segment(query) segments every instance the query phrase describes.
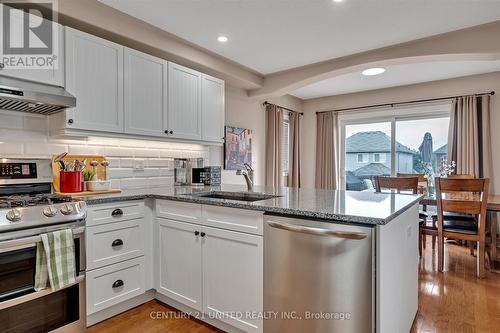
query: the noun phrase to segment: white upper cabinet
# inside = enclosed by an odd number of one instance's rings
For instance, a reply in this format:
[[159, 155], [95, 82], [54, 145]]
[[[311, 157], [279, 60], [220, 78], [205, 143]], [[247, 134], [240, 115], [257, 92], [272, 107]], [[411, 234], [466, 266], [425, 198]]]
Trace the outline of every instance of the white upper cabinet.
[[68, 127], [83, 130], [112, 132], [119, 133], [123, 132], [123, 46], [70, 28], [66, 28], [66, 89], [77, 98], [77, 107], [68, 111]]
[[124, 88], [125, 86], [124, 99], [125, 133], [155, 136], [167, 136], [164, 132], [167, 127], [167, 70], [168, 66], [165, 60], [131, 49], [125, 47], [124, 56]]
[[0, 75], [3, 75], [31, 81], [41, 83], [64, 87], [64, 52], [65, 54], [64, 45], [64, 27], [56, 23], [53, 23], [53, 28], [57, 30], [53, 35], [58, 39], [53, 42], [53, 47], [57, 47], [57, 52], [55, 53], [59, 59], [52, 68], [44, 69], [0, 69]]
[[201, 140], [201, 73], [196, 71], [173, 63], [169, 63], [168, 111], [168, 130], [171, 137], [183, 139]]
[[201, 91], [202, 95], [202, 108], [201, 112], [202, 116], [202, 140], [214, 142], [223, 142], [224, 132], [224, 122], [225, 102], [224, 104], [225, 88], [224, 81], [204, 74], [202, 76], [202, 87]]

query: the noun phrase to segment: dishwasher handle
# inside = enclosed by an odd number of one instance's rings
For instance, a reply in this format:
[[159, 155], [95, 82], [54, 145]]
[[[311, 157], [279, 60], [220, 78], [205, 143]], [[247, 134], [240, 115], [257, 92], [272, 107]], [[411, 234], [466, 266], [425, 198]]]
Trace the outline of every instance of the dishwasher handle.
[[367, 238], [367, 234], [363, 232], [358, 232], [338, 231], [326, 229], [310, 227], [300, 226], [288, 224], [278, 222], [274, 222], [268, 221], [268, 225], [275, 228], [293, 232], [319, 236], [329, 236], [339, 238], [354, 240], [359, 240]]

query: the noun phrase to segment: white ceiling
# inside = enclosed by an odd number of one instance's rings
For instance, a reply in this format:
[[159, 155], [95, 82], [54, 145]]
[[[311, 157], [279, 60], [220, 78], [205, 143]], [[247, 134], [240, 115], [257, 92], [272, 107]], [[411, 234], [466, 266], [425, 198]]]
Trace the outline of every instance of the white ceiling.
[[[99, 0], [104, 3], [248, 67], [265, 74], [390, 45], [493, 21], [500, 20], [500, 0], [346, 0], [338, 4], [330, 0], [129, 0]], [[226, 35], [230, 41], [224, 44], [216, 41], [218, 35]]]
[[359, 72], [355, 72], [339, 76], [312, 84], [289, 93], [299, 98], [306, 99], [349, 93], [391, 87], [418, 83], [438, 80], [491, 72], [500, 71], [500, 61], [446, 61], [388, 66], [385, 73], [375, 76], [364, 76]]

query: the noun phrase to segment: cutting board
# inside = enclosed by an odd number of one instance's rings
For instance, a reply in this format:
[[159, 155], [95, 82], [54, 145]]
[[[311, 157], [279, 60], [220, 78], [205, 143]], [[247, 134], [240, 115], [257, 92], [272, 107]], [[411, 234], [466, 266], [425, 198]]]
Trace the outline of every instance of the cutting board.
[[[89, 170], [93, 170], [92, 165], [91, 167], [90, 162], [94, 160], [98, 162], [99, 164], [96, 168], [96, 174], [98, 179], [106, 179], [106, 168], [100, 165], [100, 163], [106, 159], [103, 155], [71, 155], [67, 154], [62, 160], [66, 163], [67, 162], [73, 162], [77, 160], [83, 161], [81, 160], [87, 159], [87, 165], [84, 171]], [[53, 161], [57, 155], [52, 155], [52, 161], [53, 183], [54, 192], [59, 192], [60, 186], [60, 181], [59, 176], [60, 168], [59, 163]], [[89, 192], [94, 194], [98, 192], [96, 192]]]
[[108, 189], [110, 190], [102, 191], [86, 191], [82, 192], [70, 193], [56, 192], [56, 194], [68, 196], [73, 197], [92, 196], [97, 195], [111, 194], [115, 193], [119, 193], [122, 191], [119, 189]]

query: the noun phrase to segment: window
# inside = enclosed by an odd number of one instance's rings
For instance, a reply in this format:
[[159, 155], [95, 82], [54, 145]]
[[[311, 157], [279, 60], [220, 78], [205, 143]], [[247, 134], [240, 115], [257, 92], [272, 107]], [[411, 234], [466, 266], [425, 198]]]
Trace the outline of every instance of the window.
[[[373, 187], [374, 176], [388, 176], [400, 173], [424, 173], [425, 168], [432, 168], [434, 175], [438, 173], [443, 164], [447, 162], [447, 144], [450, 104], [444, 105], [424, 105], [403, 109], [392, 108], [387, 110], [339, 114], [339, 122], [341, 137], [341, 162], [344, 167], [342, 171], [342, 187], [348, 190], [366, 190]], [[424, 137], [427, 141], [423, 147]]]
[[357, 154], [357, 162], [360, 163], [367, 163], [368, 161], [368, 154]]
[[283, 123], [282, 144], [281, 150], [282, 160], [282, 166], [283, 176], [286, 177], [288, 176], [289, 166], [289, 121], [286, 117]]
[[373, 162], [378, 163], [385, 163], [386, 161], [386, 155], [384, 154], [378, 153], [374, 153], [373, 156]]

